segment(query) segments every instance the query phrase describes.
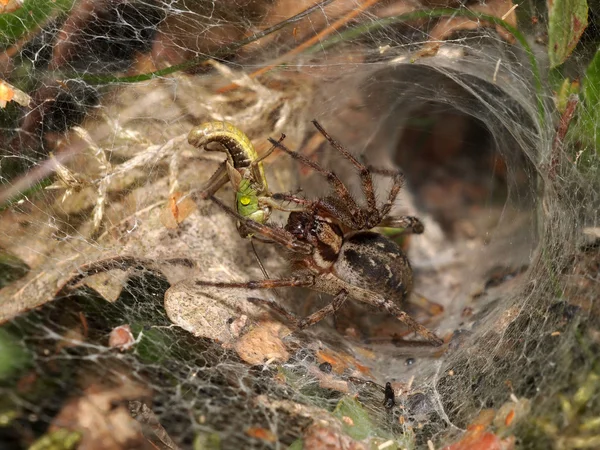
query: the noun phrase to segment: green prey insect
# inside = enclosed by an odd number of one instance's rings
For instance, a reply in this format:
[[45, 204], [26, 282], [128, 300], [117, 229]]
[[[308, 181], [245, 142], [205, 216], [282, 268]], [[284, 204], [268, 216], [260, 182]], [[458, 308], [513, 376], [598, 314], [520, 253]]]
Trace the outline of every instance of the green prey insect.
[[[264, 171], [262, 161], [272, 153], [276, 146], [272, 146], [270, 150], [260, 157], [246, 134], [229, 122], [223, 121], [213, 121], [200, 124], [192, 129], [188, 136], [188, 142], [198, 148], [203, 148], [208, 151], [224, 151], [228, 157], [211, 177], [203, 189], [200, 197], [206, 200], [226, 184], [230, 182], [235, 192], [235, 210], [243, 217], [264, 224], [268, 221], [273, 208], [284, 210], [272, 197]], [[245, 238], [253, 238], [253, 233], [246, 229], [243, 223], [238, 222], [238, 233]], [[217, 146], [209, 146], [213, 143], [221, 144]]]

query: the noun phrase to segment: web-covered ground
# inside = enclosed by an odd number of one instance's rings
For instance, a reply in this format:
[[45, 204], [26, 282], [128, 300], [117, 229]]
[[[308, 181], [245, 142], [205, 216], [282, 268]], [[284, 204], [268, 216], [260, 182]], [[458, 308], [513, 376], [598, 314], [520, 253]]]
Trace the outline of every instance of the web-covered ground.
[[[445, 10], [414, 2], [338, 1], [297, 5], [293, 2], [98, 2], [60, 3], [68, 14], [53, 13], [20, 44], [13, 43], [11, 65], [32, 70], [25, 75], [6, 69], [7, 78], [31, 94], [35, 107], [13, 124], [10, 103], [4, 117], [2, 199], [12, 199], [1, 212], [0, 241], [3, 274], [0, 295], [0, 440], [10, 448], [27, 448], [42, 436], [68, 448], [452, 448], [594, 448], [598, 447], [598, 299], [600, 275], [598, 236], [599, 183], [597, 154], [584, 119], [569, 127], [574, 98], [553, 92], [556, 74], [547, 68], [544, 10], [534, 2], [512, 10], [512, 3], [497, 0]], [[196, 280], [239, 281], [264, 279], [250, 240], [240, 239], [234, 220], [214, 203], [195, 196], [223, 159], [218, 154], [200, 151], [186, 143], [189, 130], [207, 120], [229, 120], [248, 135], [261, 155], [270, 147], [266, 138], [286, 133], [285, 144], [338, 173], [359, 201], [364, 202], [357, 174], [309, 123], [314, 118], [351, 153], [378, 167], [401, 168], [407, 181], [391, 213], [418, 215], [425, 224], [425, 234], [396, 239], [409, 255], [416, 284], [407, 311], [446, 341], [440, 349], [428, 346], [390, 315], [350, 301], [334, 317], [298, 333], [276, 313], [248, 302], [247, 297], [269, 298], [303, 317], [328, 303], [330, 296], [302, 288], [252, 290], [197, 287]], [[331, 190], [324, 177], [277, 151], [264, 162], [273, 192], [298, 192], [308, 199], [326, 196]], [[255, 243], [257, 255], [271, 277], [285, 277], [289, 263], [275, 245]], [[573, 80], [592, 57], [580, 48], [562, 76]], [[578, 102], [578, 117], [594, 117], [589, 82], [581, 81], [589, 96]], [[391, 185], [386, 177], [375, 176], [378, 201], [383, 202]], [[272, 30], [247, 45], [249, 30]], [[233, 194], [228, 185], [217, 196], [231, 205]], [[271, 64], [284, 64], [266, 74], [252, 73]], [[275, 213], [273, 223], [285, 224], [286, 213]]]

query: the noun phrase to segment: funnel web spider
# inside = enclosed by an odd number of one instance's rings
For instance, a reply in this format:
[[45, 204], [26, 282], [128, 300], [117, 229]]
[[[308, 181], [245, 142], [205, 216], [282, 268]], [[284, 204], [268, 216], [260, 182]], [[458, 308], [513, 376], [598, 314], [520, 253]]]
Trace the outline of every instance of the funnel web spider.
[[[404, 228], [406, 232], [420, 234], [425, 230], [419, 218], [411, 216], [392, 217], [388, 215], [397, 196], [403, 185], [403, 178], [400, 172], [372, 168], [361, 163], [327, 133], [318, 122], [312, 121], [316, 128], [341, 155], [352, 163], [359, 175], [367, 206], [360, 206], [351, 195], [347, 187], [334, 172], [329, 171], [302, 155], [286, 147], [281, 140], [268, 139], [272, 144], [298, 161], [324, 176], [332, 187], [335, 194], [310, 201], [292, 194], [271, 194], [274, 200], [291, 202], [299, 205], [300, 211], [291, 211], [285, 226], [281, 227], [268, 223], [260, 223], [242, 216], [213, 196], [212, 200], [228, 213], [242, 223], [250, 232], [284, 247], [290, 254], [290, 276], [286, 278], [238, 282], [197, 281], [195, 285], [227, 288], [268, 289], [298, 286], [333, 295], [331, 303], [301, 320], [275, 302], [257, 298], [249, 298], [252, 302], [268, 306], [284, 317], [299, 330], [315, 324], [336, 311], [349, 299], [367, 303], [394, 316], [433, 345], [440, 346], [444, 342], [402, 309], [413, 286], [412, 269], [407, 257], [397, 244], [380, 233], [370, 231], [373, 227], [382, 226]], [[373, 172], [391, 177], [394, 182], [382, 207], [377, 206], [372, 176]]]

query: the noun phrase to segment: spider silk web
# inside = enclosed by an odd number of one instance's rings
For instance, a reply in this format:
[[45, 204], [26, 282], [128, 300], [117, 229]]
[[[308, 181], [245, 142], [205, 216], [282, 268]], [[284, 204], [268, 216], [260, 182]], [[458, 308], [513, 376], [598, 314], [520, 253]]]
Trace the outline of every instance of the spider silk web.
[[[9, 1], [2, 16], [2, 79], [27, 98], [2, 108], [0, 211], [0, 448], [43, 448], [52, 439], [60, 448], [337, 449], [468, 448], [447, 446], [464, 438], [505, 448], [594, 448], [600, 407], [597, 386], [599, 261], [598, 240], [599, 175], [595, 132], [566, 120], [574, 97], [560, 96], [573, 79], [586, 87], [584, 73], [598, 46], [594, 13], [591, 3], [588, 29], [562, 70], [551, 69], [548, 57], [548, 15], [545, 1], [525, 1], [515, 9], [509, 0], [459, 2], [334, 0], [322, 2], [262, 1]], [[301, 332], [291, 333], [283, 317], [247, 301], [248, 296], [274, 300], [302, 318], [328, 303], [329, 296], [298, 287], [261, 290], [199, 288], [194, 280], [245, 281], [265, 278], [249, 241], [238, 236], [235, 221], [212, 202], [194, 197], [223, 159], [222, 153], [201, 151], [186, 143], [189, 130], [203, 122], [226, 119], [245, 132], [261, 154], [269, 149], [268, 138], [286, 134], [285, 144], [337, 173], [361, 205], [365, 201], [356, 171], [310, 125], [314, 118], [355, 156], [377, 167], [402, 170], [406, 181], [391, 214], [419, 216], [425, 224], [425, 234], [396, 239], [409, 255], [416, 281], [408, 312], [447, 342], [440, 350], [425, 346], [393, 317], [350, 301], [335, 316]], [[324, 178], [278, 151], [264, 162], [271, 190], [319, 199], [332, 191]], [[289, 262], [275, 246], [256, 242], [256, 252], [270, 278], [286, 277]], [[386, 200], [390, 179], [374, 175], [378, 204]], [[594, 117], [594, 104], [578, 100], [576, 118]], [[233, 193], [228, 184], [216, 196], [232, 207]], [[271, 222], [283, 225], [288, 214], [275, 211]]]

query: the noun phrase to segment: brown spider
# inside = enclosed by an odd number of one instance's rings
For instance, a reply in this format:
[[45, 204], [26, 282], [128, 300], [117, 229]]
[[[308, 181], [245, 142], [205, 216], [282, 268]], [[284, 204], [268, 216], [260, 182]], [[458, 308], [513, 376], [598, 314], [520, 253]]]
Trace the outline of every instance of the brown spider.
[[[359, 173], [367, 205], [363, 208], [357, 204], [348, 189], [335, 173], [326, 170], [302, 155], [287, 148], [281, 141], [268, 140], [274, 145], [297, 160], [325, 176], [334, 189], [335, 194], [315, 200], [307, 200], [291, 194], [273, 194], [273, 199], [289, 201], [302, 206], [302, 210], [291, 212], [284, 227], [259, 223], [242, 216], [215, 198], [211, 197], [219, 206], [242, 223], [251, 231], [286, 248], [291, 255], [291, 274], [289, 278], [260, 280], [244, 282], [225, 282], [197, 281], [196, 285], [228, 288], [265, 289], [296, 286], [305, 287], [332, 295], [333, 299], [331, 303], [301, 320], [275, 302], [251, 297], [251, 302], [267, 305], [295, 325], [297, 329], [303, 329], [320, 321], [340, 308], [348, 298], [367, 303], [380, 309], [387, 311], [434, 345], [441, 345], [443, 341], [407, 314], [402, 308], [412, 288], [412, 269], [406, 256], [397, 244], [381, 234], [368, 230], [377, 226], [399, 227], [416, 234], [422, 233], [424, 228], [420, 220], [413, 216], [386, 217], [403, 184], [403, 177], [399, 172], [370, 168], [361, 163], [328, 134], [317, 122], [312, 121], [316, 128], [341, 155], [351, 162]], [[393, 177], [393, 184], [386, 201], [381, 208], [377, 207], [371, 172]]]

